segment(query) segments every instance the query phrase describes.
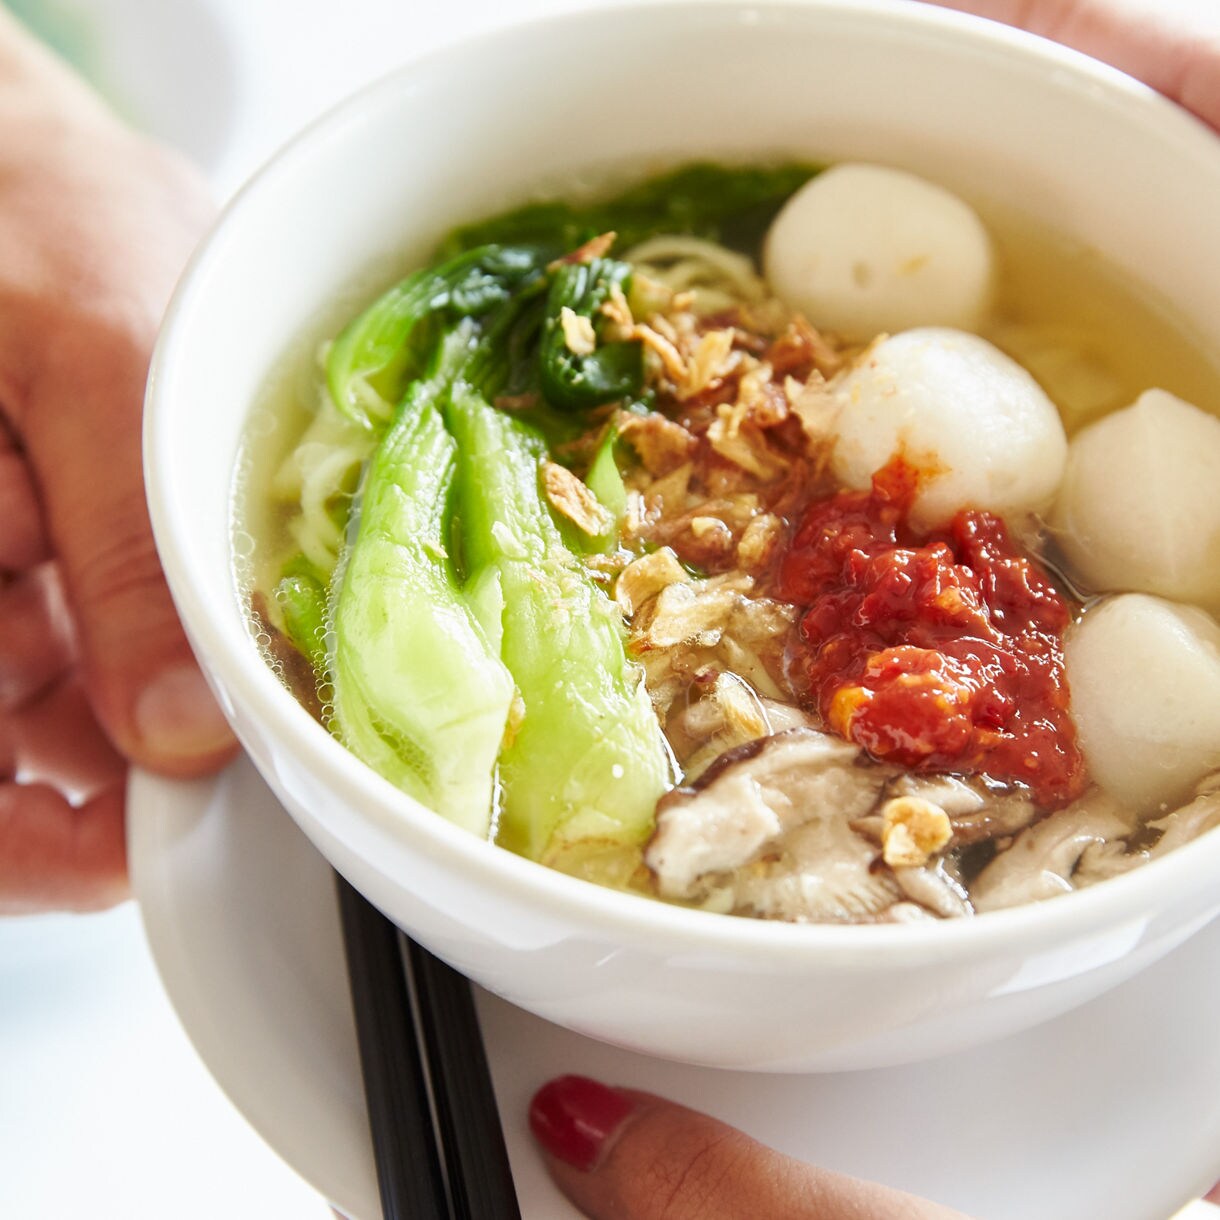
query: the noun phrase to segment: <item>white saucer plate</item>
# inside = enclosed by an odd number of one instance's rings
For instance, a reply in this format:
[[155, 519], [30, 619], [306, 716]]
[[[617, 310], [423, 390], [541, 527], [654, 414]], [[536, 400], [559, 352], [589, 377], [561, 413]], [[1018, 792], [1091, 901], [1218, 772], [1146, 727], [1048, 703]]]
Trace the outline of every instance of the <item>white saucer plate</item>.
[[[549, 1184], [524, 1127], [532, 1090], [553, 1075], [574, 1071], [664, 1094], [716, 1114], [791, 1154], [931, 1197], [987, 1220], [1165, 1220], [1220, 1176], [1220, 969], [1220, 920], [1140, 976], [1074, 1012], [998, 1044], [900, 1068], [816, 1076], [780, 1076], [724, 1072], [656, 1061], [574, 1035], [480, 991], [478, 1002], [522, 1211], [527, 1220], [570, 1220], [577, 1215]], [[380, 1214], [330, 870], [244, 758], [216, 779], [185, 784], [136, 775], [130, 797], [130, 863], [152, 950], [172, 1001], [203, 1059], [229, 1096], [273, 1149], [353, 1220], [375, 1220]]]

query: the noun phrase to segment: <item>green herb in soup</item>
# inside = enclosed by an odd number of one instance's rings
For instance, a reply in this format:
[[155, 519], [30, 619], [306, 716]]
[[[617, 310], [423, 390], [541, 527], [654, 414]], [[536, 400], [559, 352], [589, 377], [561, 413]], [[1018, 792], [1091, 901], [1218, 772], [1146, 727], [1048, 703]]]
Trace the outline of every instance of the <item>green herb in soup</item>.
[[[244, 509], [258, 542], [251, 603], [274, 665], [340, 741], [399, 788], [460, 826], [509, 850], [595, 881], [710, 910], [796, 921], [874, 922], [960, 917], [1098, 883], [1220, 823], [1220, 585], [1199, 573], [1220, 537], [1220, 499], [1191, 473], [1198, 459], [1220, 465], [1220, 421], [1178, 395], [1215, 407], [1216, 373], [1182, 335], [1085, 254], [1016, 223], [989, 223], [943, 188], [885, 166], [686, 167], [595, 203], [538, 202], [453, 232], [436, 255], [340, 328], [296, 410], [264, 499]], [[1143, 548], [1159, 500], [1190, 506], [1201, 542]], [[1159, 438], [1154, 471], [1129, 457], [1148, 428]], [[1117, 488], [1106, 469], [1131, 459], [1136, 465]], [[1132, 363], [1130, 335], [1140, 335], [1147, 361]], [[1173, 760], [1142, 745], [1171, 739]]]
[[697, 163], [649, 180], [607, 200], [581, 204], [553, 201], [533, 203], [492, 219], [457, 229], [440, 247], [440, 259], [488, 243], [537, 243], [572, 250], [607, 232], [616, 232], [621, 249], [628, 249], [660, 234], [682, 234], [709, 240], [757, 258], [768, 227], [787, 199], [819, 170], [811, 163], [800, 162], [768, 167], [745, 167], [728, 170], [715, 164]]

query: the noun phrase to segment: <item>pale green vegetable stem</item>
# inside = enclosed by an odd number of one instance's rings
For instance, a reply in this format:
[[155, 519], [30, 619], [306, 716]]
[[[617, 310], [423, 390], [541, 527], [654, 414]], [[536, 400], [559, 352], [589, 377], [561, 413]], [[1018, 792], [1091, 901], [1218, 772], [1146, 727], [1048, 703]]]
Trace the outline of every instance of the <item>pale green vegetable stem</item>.
[[447, 509], [456, 468], [455, 445], [435, 407], [436, 386], [422, 381], [414, 385], [370, 463], [360, 499], [358, 529], [342, 567], [332, 612], [329, 670], [334, 692], [332, 730], [351, 750], [399, 787], [460, 825], [486, 838], [491, 831], [496, 760], [513, 696], [513, 681], [461, 594], [447, 550]]
[[620, 609], [590, 580], [578, 558], [566, 547], [541, 492], [539, 462], [545, 447], [528, 426], [492, 408], [478, 392], [458, 381], [445, 413], [458, 445], [457, 513], [460, 520], [469, 579], [477, 586], [498, 585], [502, 610], [501, 655], [517, 685], [522, 712], [499, 759], [503, 790], [499, 842], [534, 859], [554, 862], [571, 843], [636, 846], [650, 834], [656, 802], [670, 784], [670, 766], [662, 734], [637, 670], [627, 657]]

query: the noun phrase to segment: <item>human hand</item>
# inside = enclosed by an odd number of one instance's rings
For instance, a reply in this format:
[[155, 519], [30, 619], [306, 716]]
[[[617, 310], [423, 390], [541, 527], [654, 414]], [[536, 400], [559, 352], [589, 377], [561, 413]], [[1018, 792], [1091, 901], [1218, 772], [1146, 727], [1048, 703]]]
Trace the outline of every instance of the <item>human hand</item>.
[[86, 88], [0, 9], [0, 624], [0, 912], [103, 907], [125, 895], [124, 790], [128, 762], [176, 775], [196, 774], [219, 765], [232, 752], [232, 738], [194, 663], [156, 560], [144, 499], [140, 447], [142, 397], [151, 349], [169, 292], [212, 211], [207, 192], [187, 167], [122, 126]]
[[1213, 0], [926, 0], [926, 2], [987, 18], [1027, 30], [1102, 60], [1151, 86], [1220, 130], [1220, 6]]
[[720, 1121], [641, 1091], [611, 1088], [585, 1077], [565, 1076], [549, 1082], [535, 1095], [530, 1110], [530, 1126], [543, 1151], [549, 1172], [568, 1198], [591, 1220], [739, 1220], [743, 1217], [781, 1217], [792, 1220], [963, 1220], [961, 1213], [888, 1188], [806, 1164], [772, 1150]]

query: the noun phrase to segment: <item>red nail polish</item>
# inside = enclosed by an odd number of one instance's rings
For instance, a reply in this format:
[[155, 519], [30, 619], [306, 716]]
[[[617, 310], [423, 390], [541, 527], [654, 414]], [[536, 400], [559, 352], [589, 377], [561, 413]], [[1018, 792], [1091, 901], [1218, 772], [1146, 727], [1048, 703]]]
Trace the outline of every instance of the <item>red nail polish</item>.
[[530, 1127], [536, 1139], [552, 1155], [583, 1172], [593, 1168], [607, 1139], [622, 1125], [634, 1108], [633, 1103], [622, 1094], [592, 1079], [576, 1075], [566, 1075], [548, 1082], [534, 1095], [529, 1112]]

